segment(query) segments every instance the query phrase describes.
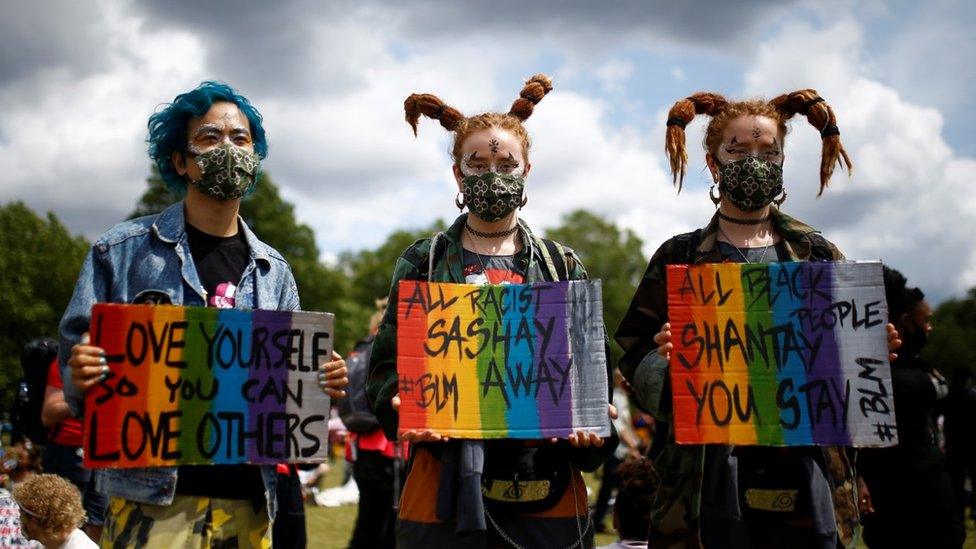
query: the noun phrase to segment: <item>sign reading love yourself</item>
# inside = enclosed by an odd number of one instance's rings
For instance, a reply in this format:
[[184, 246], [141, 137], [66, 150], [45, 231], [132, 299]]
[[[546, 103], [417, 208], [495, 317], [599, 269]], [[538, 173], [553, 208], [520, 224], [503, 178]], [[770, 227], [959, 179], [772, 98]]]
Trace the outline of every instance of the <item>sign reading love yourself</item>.
[[85, 411], [84, 459], [86, 467], [144, 467], [197, 464], [316, 462], [327, 458], [329, 398], [318, 386], [317, 366], [330, 360], [333, 344], [333, 315], [325, 313], [224, 309], [198, 307], [98, 304], [91, 309], [91, 343], [105, 350], [110, 373], [86, 394]]

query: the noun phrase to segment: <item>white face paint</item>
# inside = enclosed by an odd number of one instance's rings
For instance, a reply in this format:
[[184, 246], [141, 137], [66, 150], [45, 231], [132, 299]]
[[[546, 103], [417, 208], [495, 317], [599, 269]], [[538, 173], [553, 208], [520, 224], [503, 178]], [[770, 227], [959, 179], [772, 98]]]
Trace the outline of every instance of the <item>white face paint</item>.
[[723, 132], [723, 141], [716, 155], [719, 162], [723, 164], [749, 157], [757, 158], [781, 165], [784, 159], [779, 129], [775, 121], [765, 116], [740, 116], [730, 121]]
[[499, 128], [490, 128], [475, 132], [468, 136], [464, 143], [462, 150], [462, 155], [459, 168], [463, 176], [475, 176], [490, 172], [506, 175], [524, 175], [526, 170], [525, 162], [522, 153], [521, 144], [513, 133]]

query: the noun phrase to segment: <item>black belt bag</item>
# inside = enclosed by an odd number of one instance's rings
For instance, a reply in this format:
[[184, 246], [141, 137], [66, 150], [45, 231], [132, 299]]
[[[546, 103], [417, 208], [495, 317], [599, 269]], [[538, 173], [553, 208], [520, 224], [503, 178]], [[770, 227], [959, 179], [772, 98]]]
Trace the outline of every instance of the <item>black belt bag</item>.
[[790, 449], [749, 447], [737, 447], [739, 499], [744, 513], [755, 515], [778, 516], [785, 519], [793, 519], [810, 516], [811, 512], [808, 474], [796, 453]]
[[565, 455], [565, 449], [560, 450], [556, 447], [519, 447], [497, 446], [488, 444], [486, 448], [485, 465], [482, 477], [482, 488], [483, 500], [488, 510], [517, 514], [526, 514], [542, 512], [554, 506], [563, 496], [572, 479], [572, 468], [569, 460]]

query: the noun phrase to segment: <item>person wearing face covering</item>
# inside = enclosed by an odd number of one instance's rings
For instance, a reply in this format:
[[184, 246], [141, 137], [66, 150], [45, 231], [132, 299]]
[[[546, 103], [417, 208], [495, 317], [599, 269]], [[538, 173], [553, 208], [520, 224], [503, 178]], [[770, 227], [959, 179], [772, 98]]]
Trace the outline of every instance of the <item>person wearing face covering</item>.
[[948, 388], [944, 378], [921, 355], [931, 328], [932, 310], [921, 290], [907, 286], [905, 277], [900, 272], [885, 267], [885, 286], [889, 316], [904, 340], [892, 365], [892, 383], [898, 439], [898, 445], [888, 448], [865, 448], [859, 454], [858, 470], [868, 488], [861, 494], [864, 505], [864, 540], [871, 549], [909, 547], [948, 549], [962, 547], [965, 537], [964, 525], [955, 511], [955, 500], [946, 460], [936, 441], [933, 414], [936, 402], [947, 395]]
[[[87, 332], [92, 304], [101, 302], [275, 310], [299, 310], [299, 296], [290, 267], [280, 253], [257, 238], [238, 214], [241, 199], [252, 192], [260, 177], [260, 164], [268, 149], [261, 115], [249, 101], [224, 83], [208, 82], [180, 95], [149, 119], [149, 153], [169, 189], [184, 199], [159, 213], [118, 224], [95, 241], [84, 263], [72, 297], [60, 323], [60, 359], [66, 399], [74, 415], [82, 417], [85, 392], [103, 380], [109, 371], [103, 350], [91, 344]], [[271, 523], [277, 511], [275, 467], [245, 464], [97, 470], [97, 489], [111, 497], [102, 535], [102, 545], [114, 547], [268, 547], [271, 543]], [[337, 399], [347, 382], [344, 361], [334, 353], [332, 361], [319, 365], [321, 389]]]
[[[839, 250], [816, 230], [780, 210], [786, 198], [783, 170], [786, 122], [799, 113], [821, 134], [823, 151], [820, 169], [820, 193], [825, 189], [837, 162], [851, 169], [851, 162], [841, 143], [834, 111], [812, 88], [778, 96], [772, 100], [730, 101], [715, 93], [696, 93], [673, 104], [666, 125], [666, 149], [679, 193], [687, 164], [684, 129], [698, 114], [712, 117], [705, 132], [706, 161], [714, 183], [709, 194], [718, 211], [703, 228], [670, 238], [654, 254], [614, 338], [624, 351], [619, 367], [632, 386], [635, 398], [661, 422], [670, 422], [672, 409], [668, 364], [672, 333], [668, 321], [665, 272], [667, 264], [740, 263], [844, 260]], [[661, 480], [650, 516], [649, 547], [806, 547], [823, 549], [854, 545], [858, 523], [857, 497], [850, 448], [826, 446], [776, 448], [752, 446], [676, 445], [671, 423], [666, 442], [653, 462]], [[783, 494], [794, 494], [790, 507], [768, 504]], [[893, 326], [888, 326], [889, 350], [900, 344]]]
[[[577, 432], [565, 440], [536, 440], [448, 441], [430, 430], [401, 432], [399, 439], [412, 442], [410, 464], [400, 503], [396, 534], [397, 548], [444, 547], [593, 547], [593, 531], [588, 515], [586, 487], [580, 472], [596, 470], [615, 449], [616, 434], [605, 440], [593, 433]], [[586, 279], [586, 272], [572, 249], [536, 235], [518, 213], [527, 202], [526, 179], [530, 172], [528, 135], [523, 123], [552, 87], [549, 77], [537, 75], [529, 79], [508, 113], [491, 112], [467, 117], [432, 94], [412, 94], [405, 101], [406, 120], [415, 131], [421, 115], [435, 120], [453, 134], [452, 161], [458, 192], [454, 204], [463, 212], [448, 230], [418, 241], [404, 251], [395, 264], [389, 300], [397, 304], [399, 280], [409, 280], [477, 284], [497, 284]], [[370, 405], [389, 439], [397, 438], [400, 399], [397, 374], [397, 307], [390, 305], [374, 340], [366, 390]], [[612, 375], [608, 364], [608, 387]]]

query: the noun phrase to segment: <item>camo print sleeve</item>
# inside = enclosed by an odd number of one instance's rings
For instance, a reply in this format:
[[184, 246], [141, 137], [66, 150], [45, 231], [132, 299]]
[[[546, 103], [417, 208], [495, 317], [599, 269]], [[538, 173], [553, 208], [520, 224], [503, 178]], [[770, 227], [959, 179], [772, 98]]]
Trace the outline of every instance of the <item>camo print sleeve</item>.
[[429, 239], [416, 243], [405, 251], [396, 263], [389, 293], [389, 303], [373, 344], [368, 375], [366, 383], [366, 392], [369, 403], [389, 440], [397, 440], [398, 414], [392, 407], [391, 400], [398, 392], [398, 381], [396, 360], [397, 346], [397, 319], [398, 285], [401, 280], [414, 280], [420, 278], [418, 266], [426, 257], [429, 249]]
[[642, 406], [659, 419], [668, 419], [670, 412], [670, 394], [668, 386], [667, 363], [654, 351], [657, 347], [652, 338], [667, 320], [667, 309], [665, 267], [672, 247], [672, 239], [662, 245], [653, 255], [641, 280], [629, 307], [615, 334], [614, 339], [624, 352], [618, 368], [635, 390], [635, 395]]

